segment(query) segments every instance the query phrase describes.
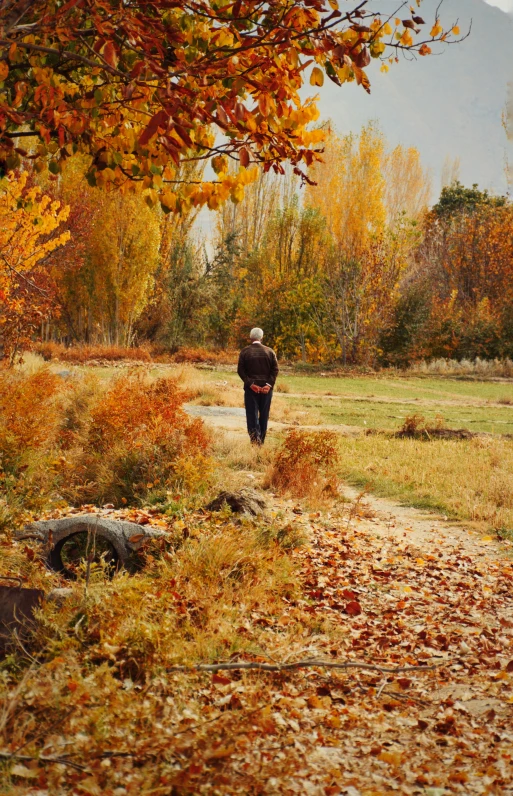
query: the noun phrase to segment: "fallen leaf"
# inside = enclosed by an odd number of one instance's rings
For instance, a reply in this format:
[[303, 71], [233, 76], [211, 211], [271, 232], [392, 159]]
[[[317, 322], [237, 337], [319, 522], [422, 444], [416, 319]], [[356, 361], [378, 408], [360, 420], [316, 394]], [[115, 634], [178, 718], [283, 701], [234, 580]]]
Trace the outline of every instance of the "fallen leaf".
[[31, 779], [36, 778], [40, 775], [37, 770], [33, 770], [28, 768], [22, 764], [15, 764], [11, 770], [11, 775], [24, 778]]

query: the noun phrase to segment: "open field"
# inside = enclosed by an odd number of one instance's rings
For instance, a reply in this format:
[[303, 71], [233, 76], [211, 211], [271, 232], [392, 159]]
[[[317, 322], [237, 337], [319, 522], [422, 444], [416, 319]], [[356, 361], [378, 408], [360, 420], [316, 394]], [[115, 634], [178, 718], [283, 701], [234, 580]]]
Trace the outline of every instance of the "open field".
[[[340, 430], [343, 435], [339, 475], [349, 483], [414, 506], [437, 511], [450, 517], [510, 536], [513, 532], [513, 440], [506, 435], [513, 434], [513, 382], [504, 380], [482, 381], [440, 377], [383, 375], [354, 377], [308, 376], [284, 372], [280, 375], [273, 401], [268, 449], [276, 446], [279, 436], [288, 428], [308, 427]], [[245, 470], [247, 460], [263, 472], [268, 464], [266, 454], [256, 459], [246, 439], [240, 380], [233, 369], [196, 367], [189, 365], [144, 366], [155, 375], [171, 373], [191, 396], [190, 401], [201, 415], [203, 406], [206, 421], [225, 431], [225, 436], [216, 434], [216, 446], [228, 469]], [[427, 424], [441, 422], [448, 428], [469, 430], [484, 435], [471, 440], [419, 440], [397, 439], [389, 435], [365, 435], [370, 431], [396, 432], [411, 415], [423, 415]], [[106, 381], [120, 371], [105, 367], [88, 369], [76, 368], [78, 372], [92, 370]], [[207, 416], [217, 406], [224, 407], [222, 416]], [[238, 408], [238, 415], [231, 415], [229, 407]]]
[[[178, 366], [50, 368], [34, 358], [26, 360], [25, 373], [4, 371], [2, 412], [2, 571], [47, 595], [22, 639], [14, 638], [0, 667], [0, 781], [5, 794], [118, 796], [224, 794], [337, 796], [431, 796], [436, 793], [501, 796], [510, 787], [512, 696], [512, 542], [506, 538], [513, 525], [513, 441], [502, 436], [484, 435], [467, 440], [399, 439], [391, 433], [401, 422], [368, 434], [356, 411], [361, 405], [410, 406], [412, 380], [310, 378], [284, 375], [275, 398], [269, 442], [261, 449], [250, 446], [241, 412], [241, 388], [233, 372]], [[104, 520], [128, 520], [143, 529], [157, 529], [163, 536], [140, 547], [135, 568], [109, 572], [104, 561], [69, 558], [76, 580], [46, 569], [41, 541], [15, 533], [27, 520], [93, 513]], [[447, 381], [418, 379], [413, 386], [418, 401], [449, 402], [462, 416], [470, 404], [508, 413], [506, 385], [472, 384], [461, 398]], [[254, 517], [209, 505], [220, 491], [256, 487], [265, 509]], [[343, 399], [351, 405], [352, 424], [326, 423], [323, 413]], [[311, 429], [339, 431], [324, 436], [325, 445], [308, 449], [300, 428], [307, 419]], [[284, 431], [296, 429], [299, 455], [285, 458]], [[177, 382], [188, 394], [185, 413]]]
[[[402, 378], [367, 377], [353, 378], [309, 377], [284, 374], [280, 376], [271, 415], [274, 420], [292, 426], [311, 425], [321, 428], [354, 427], [354, 434], [346, 435], [340, 445], [341, 455], [340, 475], [350, 483], [415, 506], [439, 511], [449, 516], [509, 535], [513, 532], [513, 440], [505, 436], [513, 433], [513, 384], [502, 382], [471, 382], [440, 378]], [[195, 371], [182, 374], [199, 392], [194, 402], [211, 405], [241, 406], [241, 392], [237, 376], [232, 372]], [[421, 415], [434, 424], [442, 418], [444, 426], [484, 434], [472, 440], [410, 440], [363, 433], [373, 429], [397, 431], [408, 416]], [[239, 418], [237, 427], [244, 432], [244, 418]], [[271, 430], [271, 436], [280, 432], [282, 428]]]
[[[412, 377], [403, 378], [380, 376], [355, 377], [305, 376], [282, 374], [279, 378], [275, 405], [309, 413], [309, 417], [319, 423], [353, 425], [363, 427], [395, 430], [401, 426], [407, 416], [419, 414], [432, 421], [441, 416], [449, 428], [467, 428], [472, 431], [504, 434], [513, 433], [513, 382], [482, 381], [466, 381], [446, 378]], [[205, 389], [212, 398], [228, 405], [240, 403], [240, 381], [234, 372], [218, 370], [213, 372], [201, 371]]]

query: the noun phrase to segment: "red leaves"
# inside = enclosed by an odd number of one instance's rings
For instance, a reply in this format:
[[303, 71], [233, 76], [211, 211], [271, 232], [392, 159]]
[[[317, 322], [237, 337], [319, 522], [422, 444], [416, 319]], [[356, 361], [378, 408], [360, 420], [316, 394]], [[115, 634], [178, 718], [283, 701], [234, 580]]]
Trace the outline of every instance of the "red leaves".
[[371, 58], [368, 48], [364, 46], [359, 52], [355, 53], [351, 53], [351, 57], [354, 63], [360, 68], [364, 68], [370, 64]]
[[250, 159], [250, 154], [247, 148], [246, 147], [242, 147], [239, 151], [239, 158], [241, 165], [245, 168], [249, 167]]
[[166, 111], [161, 110], [153, 116], [147, 126], [139, 137], [139, 145], [144, 147], [157, 132], [159, 127], [167, 127], [168, 115]]
[[227, 685], [231, 683], [232, 682], [231, 678], [221, 673], [213, 673], [212, 678], [212, 683], [214, 684], [223, 685]]
[[352, 616], [356, 616], [362, 613], [362, 609], [360, 604], [356, 601], [351, 601], [345, 606], [345, 611], [348, 615]]
[[108, 41], [105, 45], [102, 52], [103, 57], [105, 60], [111, 67], [116, 68], [119, 60], [119, 56], [118, 49], [112, 41]]

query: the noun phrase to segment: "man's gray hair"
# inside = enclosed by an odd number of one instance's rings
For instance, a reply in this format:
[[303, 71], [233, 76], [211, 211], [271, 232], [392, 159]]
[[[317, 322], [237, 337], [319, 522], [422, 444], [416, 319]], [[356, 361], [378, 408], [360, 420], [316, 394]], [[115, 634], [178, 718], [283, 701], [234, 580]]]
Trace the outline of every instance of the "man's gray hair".
[[264, 335], [263, 330], [257, 327], [255, 327], [250, 331], [250, 335], [249, 336], [251, 341], [261, 341]]

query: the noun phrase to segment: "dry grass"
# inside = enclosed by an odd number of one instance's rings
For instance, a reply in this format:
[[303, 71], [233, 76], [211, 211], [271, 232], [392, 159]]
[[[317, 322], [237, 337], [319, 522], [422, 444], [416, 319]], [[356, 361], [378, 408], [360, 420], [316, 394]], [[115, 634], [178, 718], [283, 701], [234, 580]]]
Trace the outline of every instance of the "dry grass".
[[215, 435], [214, 448], [214, 454], [222, 469], [223, 475], [219, 476], [218, 481], [226, 476], [226, 471], [249, 471], [253, 473], [263, 473], [271, 463], [276, 446], [276, 440], [268, 437], [264, 446], [261, 447], [251, 444], [248, 435], [236, 432], [224, 431]]
[[478, 357], [474, 360], [457, 360], [439, 359], [428, 361], [423, 361], [414, 364], [410, 367], [409, 371], [413, 373], [419, 373], [428, 375], [467, 376], [473, 376], [485, 379], [490, 378], [513, 378], [513, 361], [508, 358], [501, 360], [497, 359], [493, 360], [483, 360]]
[[94, 361], [106, 361], [110, 362], [123, 361], [152, 362], [152, 356], [149, 347], [144, 346], [132, 347], [97, 345], [89, 345], [85, 344], [69, 347], [53, 342], [39, 343], [34, 346], [34, 351], [46, 361], [57, 361], [78, 364]]
[[316, 412], [303, 409], [301, 406], [293, 405], [286, 399], [279, 396], [274, 397], [271, 409], [271, 419], [283, 423], [298, 427], [306, 425], [319, 425], [322, 421]]
[[74, 586], [73, 598], [62, 607], [47, 602], [32, 650], [43, 649], [46, 659], [65, 653], [77, 653], [76, 636], [66, 631], [78, 611], [87, 611], [88, 622], [82, 638], [94, 646], [78, 654], [84, 664], [91, 659], [96, 665], [116, 659], [120, 677], [142, 680], [173, 664], [208, 661], [240, 651], [261, 652], [258, 638], [245, 637], [238, 630], [246, 615], [255, 605], [273, 615], [282, 596], [291, 597], [295, 590], [291, 562], [280, 543], [278, 528], [263, 528], [257, 523], [247, 520], [235, 524], [229, 514], [220, 512], [209, 519], [189, 515], [187, 521], [188, 534], [185, 540], [182, 534], [183, 521], [176, 521], [175, 544], [154, 544], [143, 553], [144, 571], [131, 577], [123, 571], [107, 583], [99, 567], [85, 596], [83, 582]]
[[338, 494], [336, 472], [338, 464], [338, 439], [335, 433], [328, 431], [309, 432], [293, 430], [288, 432], [274, 456], [266, 474], [265, 486], [270, 487], [282, 494], [308, 499], [310, 505], [324, 503]]
[[[166, 741], [162, 731], [174, 733], [184, 720], [181, 732], [202, 723], [202, 690], [211, 678], [168, 674], [173, 665], [227, 660], [232, 654], [282, 658], [294, 643], [304, 648], [306, 634], [315, 632], [318, 622], [307, 614], [289, 620], [286, 628], [282, 621], [284, 601], [297, 599], [297, 578], [289, 547], [294, 543], [278, 526], [245, 520], [235, 522], [224, 512], [212, 516], [188, 515], [186, 540], [182, 520], [175, 523], [174, 544], [154, 545], [144, 551], [144, 571], [131, 577], [122, 571], [106, 582], [101, 569], [93, 569], [91, 582], [86, 590], [83, 580], [71, 585], [72, 595], [61, 604], [48, 601], [39, 613], [35, 636], [6, 659], [1, 677], [4, 696], [0, 701], [0, 748], [23, 749], [30, 754], [42, 746], [67, 755], [71, 738], [74, 756], [92, 761], [107, 748], [133, 750], [141, 739], [151, 747]], [[125, 780], [119, 778], [117, 760], [111, 765], [98, 767], [99, 790], [88, 791], [85, 773], [77, 781], [74, 770], [60, 765], [40, 769], [27, 763], [28, 778], [34, 769], [50, 793], [75, 793], [116, 793]], [[31, 585], [42, 586], [45, 591], [62, 584], [57, 576], [47, 577], [36, 557], [29, 563], [21, 545], [11, 543], [7, 552], [8, 568], [29, 575]], [[154, 775], [154, 760], [141, 755], [141, 763], [130, 775], [135, 793], [174, 792], [158, 786], [163, 767]], [[9, 793], [26, 794], [22, 768], [14, 768]], [[229, 697], [220, 710], [241, 710], [240, 700]], [[251, 679], [259, 699], [258, 678]], [[219, 676], [220, 684], [232, 681]], [[156, 790], [146, 790], [149, 782]]]
[[424, 508], [438, 510], [463, 521], [475, 522], [482, 528], [509, 534], [513, 533], [513, 441], [505, 439], [480, 437], [470, 440], [435, 440], [395, 439], [379, 435], [345, 438], [340, 447], [340, 471], [342, 476], [359, 485], [367, 485], [371, 490]]

